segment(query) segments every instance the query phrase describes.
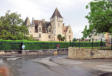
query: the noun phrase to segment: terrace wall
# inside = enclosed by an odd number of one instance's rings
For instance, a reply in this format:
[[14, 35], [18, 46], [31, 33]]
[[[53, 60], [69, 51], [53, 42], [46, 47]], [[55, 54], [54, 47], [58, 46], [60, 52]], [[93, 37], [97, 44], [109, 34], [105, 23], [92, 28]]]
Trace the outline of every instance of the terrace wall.
[[67, 55], [68, 51], [68, 49], [58, 49], [60, 50], [56, 49], [47, 49], [45, 50], [23, 50], [21, 51], [23, 52], [19, 53], [20, 50], [17, 51], [16, 49], [16, 51], [12, 50], [7, 51], [1, 50], [0, 51], [0, 55], [38, 55], [36, 56], [45, 55]]
[[68, 50], [68, 58], [77, 59], [86, 59], [99, 58], [112, 58], [112, 50], [104, 50], [92, 49], [80, 48], [70, 47]]

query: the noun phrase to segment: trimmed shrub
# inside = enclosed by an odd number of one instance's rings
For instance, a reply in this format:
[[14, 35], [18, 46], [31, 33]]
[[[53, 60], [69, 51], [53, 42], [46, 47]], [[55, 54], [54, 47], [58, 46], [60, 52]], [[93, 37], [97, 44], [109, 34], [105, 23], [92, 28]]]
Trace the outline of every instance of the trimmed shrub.
[[104, 41], [102, 44], [99, 42], [93, 42], [95, 43], [87, 42], [79, 42], [81, 43], [77, 42], [43, 42], [37, 41], [39, 42], [33, 41], [0, 41], [0, 50], [21, 50], [21, 43], [24, 43], [25, 46], [25, 50], [33, 50], [48, 49], [56, 49], [57, 48], [57, 44], [61, 45], [60, 46], [60, 48], [67, 48], [72, 46], [75, 47], [93, 47], [91, 46], [96, 47], [100, 47], [102, 46], [100, 45], [105, 46], [105, 45]]

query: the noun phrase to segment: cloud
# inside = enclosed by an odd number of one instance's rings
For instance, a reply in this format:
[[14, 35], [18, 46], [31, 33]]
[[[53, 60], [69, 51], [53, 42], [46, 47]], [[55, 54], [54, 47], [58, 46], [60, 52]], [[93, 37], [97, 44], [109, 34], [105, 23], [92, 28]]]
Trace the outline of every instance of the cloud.
[[14, 10], [22, 14], [23, 17], [27, 16], [32, 17], [33, 16], [40, 17], [42, 13], [40, 7], [35, 5], [34, 4], [31, 0], [8, 0], [13, 6], [13, 10]]

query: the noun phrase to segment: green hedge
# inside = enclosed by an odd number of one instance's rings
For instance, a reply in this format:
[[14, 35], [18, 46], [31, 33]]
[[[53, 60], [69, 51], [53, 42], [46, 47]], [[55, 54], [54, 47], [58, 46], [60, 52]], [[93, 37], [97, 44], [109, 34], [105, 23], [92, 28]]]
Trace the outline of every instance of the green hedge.
[[[71, 46], [76, 47], [92, 47], [92, 44], [93, 46], [94, 47], [101, 47], [101, 43], [99, 42], [94, 42], [93, 44], [91, 42], [79, 42], [81, 43], [77, 42], [34, 42], [20, 41], [0, 41], [0, 50], [20, 50], [21, 48], [21, 43], [24, 43], [25, 47], [25, 50], [33, 50], [48, 49], [56, 49], [56, 45], [59, 44], [60, 44], [60, 48], [67, 48]], [[105, 44], [106, 43], [102, 42], [102, 46], [105, 46]]]

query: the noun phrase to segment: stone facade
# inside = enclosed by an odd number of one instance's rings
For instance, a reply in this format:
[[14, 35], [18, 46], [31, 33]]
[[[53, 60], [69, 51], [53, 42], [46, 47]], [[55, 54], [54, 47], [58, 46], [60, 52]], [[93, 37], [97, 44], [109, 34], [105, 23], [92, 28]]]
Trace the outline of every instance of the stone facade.
[[99, 58], [112, 58], [112, 51], [110, 50], [104, 50], [92, 49], [80, 48], [70, 47], [68, 50], [68, 58], [77, 59], [86, 59]]
[[95, 41], [101, 41], [101, 38], [104, 42], [105, 40], [105, 34], [92, 34], [91, 38], [90, 36], [91, 42], [93, 38], [94, 40]]
[[26, 18], [25, 23], [26, 26], [28, 27], [29, 35], [36, 39], [40, 41], [59, 41], [57, 37], [59, 34], [64, 37], [65, 37], [65, 41], [72, 41], [73, 39], [73, 33], [71, 28], [70, 25], [66, 26], [65, 26], [63, 22], [63, 18], [57, 8], [56, 7], [55, 11], [50, 19], [50, 21], [49, 22], [44, 20], [45, 19], [41, 20], [35, 20], [33, 19], [31, 23], [29, 18]]
[[95, 42], [96, 41], [101, 41], [102, 38], [102, 41], [106, 41], [110, 42], [111, 40], [111, 34], [107, 32], [105, 33], [100, 33], [96, 34], [95, 32], [90, 35], [92, 36], [88, 38], [91, 39], [91, 42], [93, 38]]

